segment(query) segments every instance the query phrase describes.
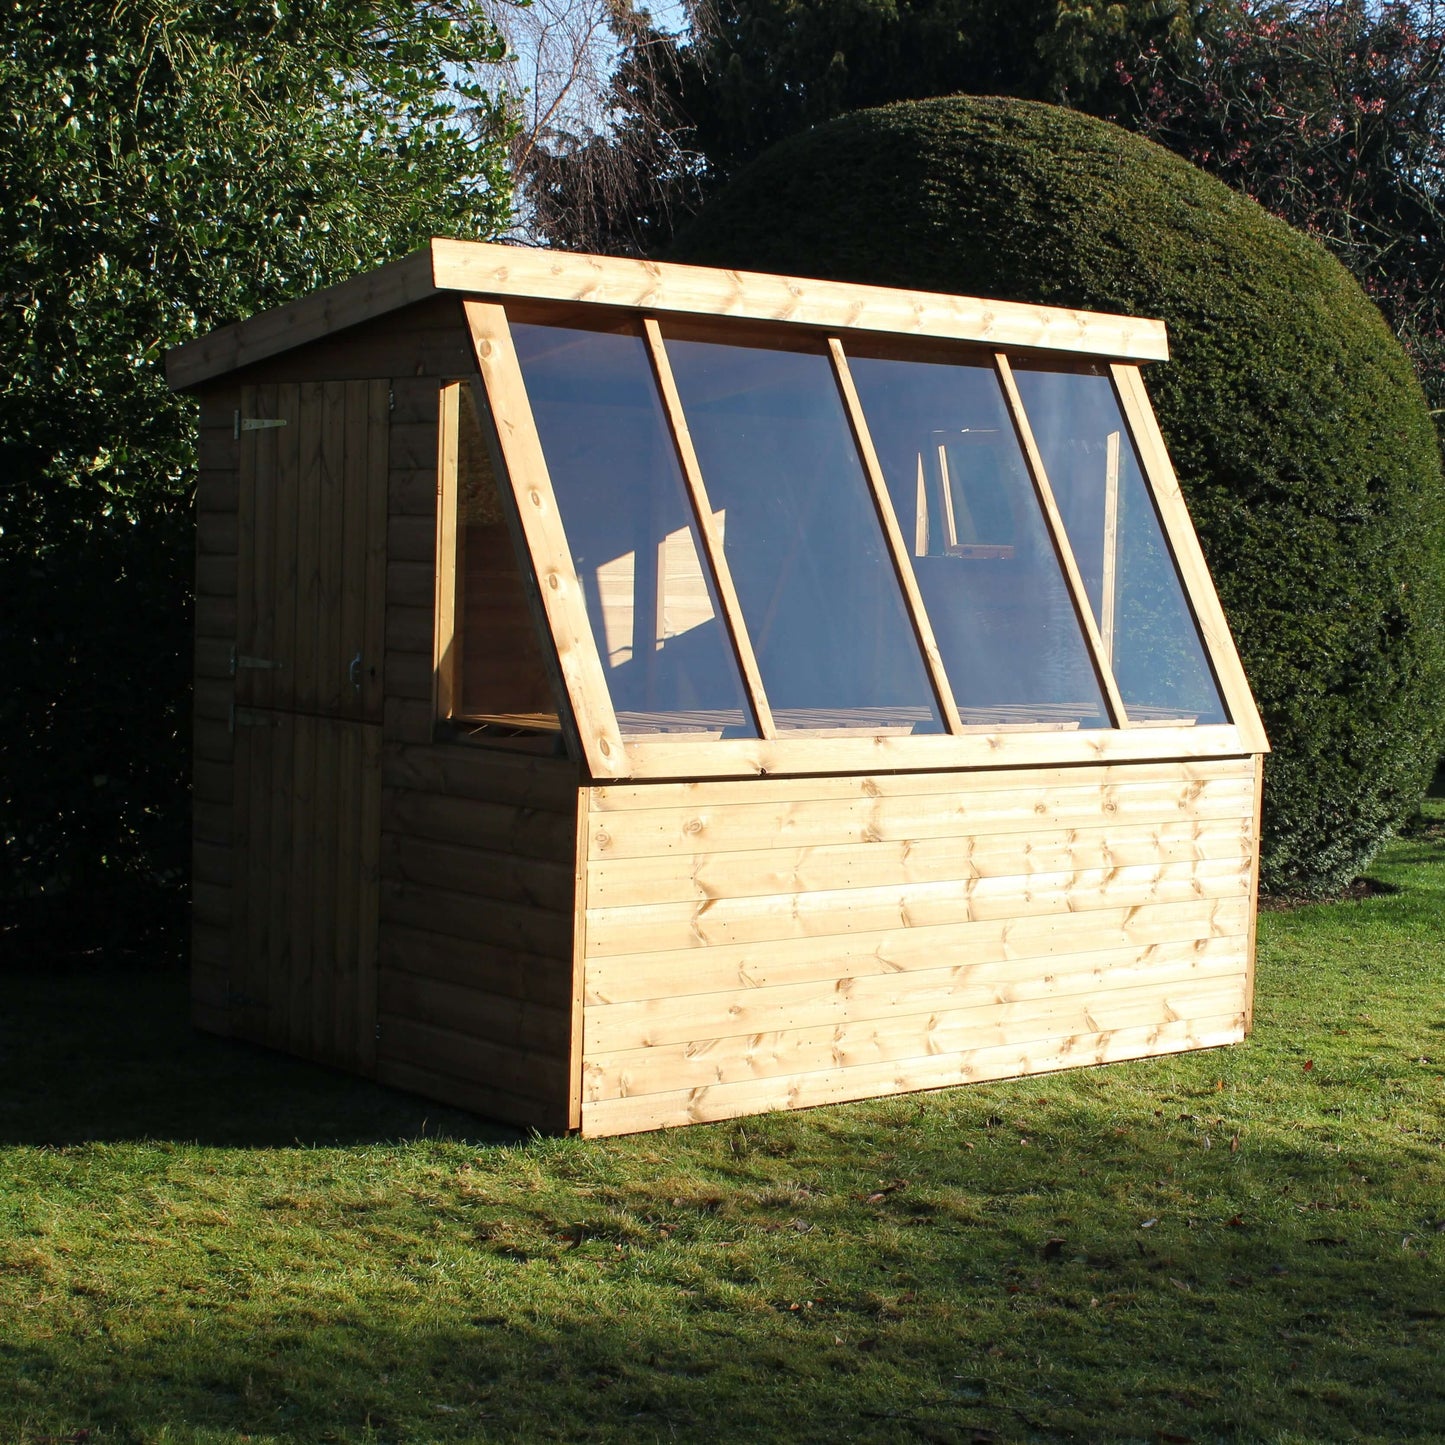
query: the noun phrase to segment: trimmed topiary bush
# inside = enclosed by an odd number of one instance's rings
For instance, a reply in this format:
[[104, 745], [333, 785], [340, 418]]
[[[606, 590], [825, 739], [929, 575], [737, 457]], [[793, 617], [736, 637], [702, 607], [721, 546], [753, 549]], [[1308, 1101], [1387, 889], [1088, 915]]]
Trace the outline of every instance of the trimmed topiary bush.
[[1413, 811], [1445, 739], [1445, 493], [1434, 427], [1407, 357], [1357, 283], [1319, 246], [1171, 153], [1110, 125], [1067, 110], [1026, 102], [956, 97], [858, 112], [783, 142], [750, 165], [677, 242], [672, 259], [1155, 316], [1168, 321], [1173, 359], [1144, 373], [1275, 750], [1266, 768], [1264, 886], [1277, 893], [1324, 894], [1354, 878], [1389, 831]]

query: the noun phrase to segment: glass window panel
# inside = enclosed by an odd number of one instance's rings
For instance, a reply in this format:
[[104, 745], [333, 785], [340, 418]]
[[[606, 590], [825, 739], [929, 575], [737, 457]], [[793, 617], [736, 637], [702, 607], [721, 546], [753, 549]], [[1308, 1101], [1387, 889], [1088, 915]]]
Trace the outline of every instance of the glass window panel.
[[450, 656], [440, 661], [456, 680], [455, 720], [479, 725], [482, 735], [539, 730], [559, 734], [557, 709], [519, 566], [504, 517], [489, 447], [483, 433], [471, 384], [458, 386], [456, 577], [455, 620]]
[[994, 370], [987, 364], [850, 357], [851, 370], [962, 719], [967, 724], [1051, 724], [1064, 728], [1108, 728], [1110, 721], [1093, 663]]
[[1109, 376], [1098, 369], [1059, 371], [1018, 368], [1014, 374], [1130, 720], [1223, 723], [1229, 720]]
[[621, 732], [625, 737], [678, 732], [719, 737], [756, 737], [756, 729], [695, 526], [676, 455], [641, 334], [514, 323], [512, 333], [553, 488]]
[[944, 729], [828, 358], [821, 354], [669, 339], [667, 349], [711, 504], [726, 517], [725, 550], [777, 729], [861, 729], [879, 733], [937, 733]]

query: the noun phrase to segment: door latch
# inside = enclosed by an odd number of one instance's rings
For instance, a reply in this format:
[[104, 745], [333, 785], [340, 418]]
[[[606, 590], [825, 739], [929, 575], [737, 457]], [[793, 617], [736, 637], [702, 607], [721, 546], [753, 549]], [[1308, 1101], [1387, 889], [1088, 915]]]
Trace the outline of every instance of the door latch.
[[362, 653], [359, 649], [349, 664], [348, 673], [349, 680], [354, 690], [359, 693], [362, 686]]

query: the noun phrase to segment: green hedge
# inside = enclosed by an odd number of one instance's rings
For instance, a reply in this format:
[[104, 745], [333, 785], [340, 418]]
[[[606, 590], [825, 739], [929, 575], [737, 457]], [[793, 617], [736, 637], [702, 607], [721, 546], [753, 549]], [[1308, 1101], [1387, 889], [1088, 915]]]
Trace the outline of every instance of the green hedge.
[[1324, 894], [1355, 877], [1390, 830], [1413, 811], [1445, 739], [1445, 495], [1435, 431], [1408, 359], [1359, 285], [1322, 248], [1169, 152], [1091, 117], [1029, 102], [955, 97], [858, 112], [783, 142], [754, 161], [677, 242], [672, 259], [1157, 316], [1169, 323], [1173, 360], [1146, 368], [1148, 385], [1275, 749], [1266, 771], [1264, 884], [1274, 892]]

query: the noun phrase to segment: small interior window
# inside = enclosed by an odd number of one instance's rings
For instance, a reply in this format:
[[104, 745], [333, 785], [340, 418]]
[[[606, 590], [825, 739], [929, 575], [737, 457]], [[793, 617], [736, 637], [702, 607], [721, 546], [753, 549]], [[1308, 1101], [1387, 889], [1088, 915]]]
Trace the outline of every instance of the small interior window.
[[520, 568], [502, 508], [491, 448], [485, 438], [472, 383], [455, 383], [442, 403], [456, 411], [442, 423], [455, 429], [455, 476], [451, 488], [443, 484], [444, 506], [448, 490], [455, 499], [455, 593], [449, 642], [444, 638], [439, 670], [444, 682], [443, 710], [459, 731], [492, 740], [514, 739], [545, 751], [561, 745], [559, 718]]

